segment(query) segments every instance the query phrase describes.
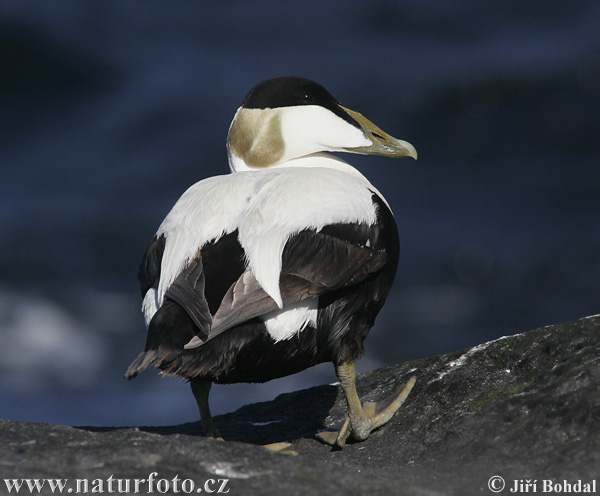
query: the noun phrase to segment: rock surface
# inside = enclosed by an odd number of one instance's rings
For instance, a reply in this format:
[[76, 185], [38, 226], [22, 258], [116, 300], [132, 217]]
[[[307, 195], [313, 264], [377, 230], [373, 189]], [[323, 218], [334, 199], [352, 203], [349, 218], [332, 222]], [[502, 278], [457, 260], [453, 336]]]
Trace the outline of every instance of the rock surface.
[[[372, 434], [366, 442], [349, 444], [342, 450], [335, 450], [314, 440], [314, 432], [342, 421], [345, 413], [344, 399], [338, 387], [329, 385], [282, 395], [271, 402], [253, 404], [214, 419], [228, 443], [201, 438], [199, 422], [170, 427], [96, 428], [0, 421], [0, 478], [53, 478], [70, 479], [68, 487], [76, 491], [75, 479], [88, 478], [90, 493], [95, 486], [108, 493], [108, 478], [113, 474], [112, 490], [117, 493], [117, 479], [130, 479], [130, 494], [134, 493], [134, 479], [146, 479], [154, 471], [156, 480], [170, 480], [169, 494], [189, 492], [191, 482], [181, 485], [184, 479], [195, 481], [194, 493], [208, 489], [218, 495], [219, 479], [230, 479], [223, 489], [231, 494], [395, 494], [400, 495], [491, 494], [487, 483], [493, 475], [504, 477], [507, 486], [502, 493], [507, 495], [517, 479], [538, 480], [537, 492], [542, 492], [542, 479], [588, 483], [600, 475], [600, 315], [491, 341], [463, 351], [414, 361], [359, 376], [358, 389], [363, 400], [379, 400], [390, 395], [414, 374], [418, 382], [404, 406], [389, 424]], [[271, 453], [254, 444], [289, 440], [300, 456]], [[164, 481], [154, 485], [155, 494], [166, 488]], [[5, 482], [0, 479], [0, 494], [8, 493]], [[139, 491], [146, 493], [149, 485], [142, 483]], [[178, 488], [173, 486], [173, 477], [179, 476]], [[47, 484], [41, 494], [52, 494]]]

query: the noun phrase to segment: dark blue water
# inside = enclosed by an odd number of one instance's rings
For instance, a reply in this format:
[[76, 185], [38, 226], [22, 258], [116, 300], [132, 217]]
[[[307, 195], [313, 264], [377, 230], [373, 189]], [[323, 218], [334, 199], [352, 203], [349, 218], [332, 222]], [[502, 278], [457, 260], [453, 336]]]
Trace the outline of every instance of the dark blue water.
[[[198, 418], [187, 384], [148, 372], [129, 384], [120, 377], [146, 340], [136, 280], [137, 267], [147, 243], [176, 199], [192, 183], [210, 175], [228, 172], [224, 144], [230, 119], [249, 88], [267, 77], [295, 73], [319, 81], [347, 106], [361, 112], [395, 136], [412, 142], [420, 152], [418, 162], [346, 155], [384, 193], [395, 211], [402, 240], [401, 264], [393, 292], [367, 342], [367, 355], [359, 364], [363, 371], [413, 358], [456, 350], [504, 335], [600, 312], [600, 4], [595, 1], [368, 1], [214, 2], [37, 2], [3, 0], [0, 9], [0, 418], [92, 425], [171, 424]], [[291, 390], [336, 380], [330, 365], [323, 365], [298, 375], [262, 385], [216, 386], [212, 395], [213, 411], [220, 413]]]

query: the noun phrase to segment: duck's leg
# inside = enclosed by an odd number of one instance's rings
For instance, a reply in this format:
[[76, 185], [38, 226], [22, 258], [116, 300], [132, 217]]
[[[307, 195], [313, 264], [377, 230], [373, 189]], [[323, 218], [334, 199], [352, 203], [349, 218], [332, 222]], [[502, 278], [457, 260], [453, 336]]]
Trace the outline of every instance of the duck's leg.
[[209, 403], [208, 402], [209, 394], [212, 384], [210, 380], [199, 378], [195, 378], [190, 381], [191, 388], [197, 403], [199, 410], [203, 429], [206, 436], [216, 439], [223, 440], [214, 423], [214, 421], [210, 411]]
[[[222, 436], [217, 429], [210, 411], [208, 400], [209, 394], [212, 384], [210, 380], [197, 378], [190, 381], [192, 391], [198, 405], [203, 429], [206, 436], [214, 439], [223, 440]], [[292, 454], [296, 454], [296, 452], [289, 450], [291, 443], [287, 442], [279, 442], [262, 446], [272, 451], [277, 451]]]
[[339, 432], [321, 432], [316, 435], [320, 440], [328, 444], [343, 447], [350, 435], [360, 441], [367, 439], [372, 431], [388, 422], [405, 401], [417, 380], [413, 377], [409, 380], [399, 395], [393, 398], [385, 408], [377, 414], [376, 409], [376, 403], [372, 402], [361, 403], [356, 390], [356, 373], [354, 361], [350, 363], [345, 363], [335, 367], [336, 373], [346, 397], [348, 408], [348, 414], [342, 427]]

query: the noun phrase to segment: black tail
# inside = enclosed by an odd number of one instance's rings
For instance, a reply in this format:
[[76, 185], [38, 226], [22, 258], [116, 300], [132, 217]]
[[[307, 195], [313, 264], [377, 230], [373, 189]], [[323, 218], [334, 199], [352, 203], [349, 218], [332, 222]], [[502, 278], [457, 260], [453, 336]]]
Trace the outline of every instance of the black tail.
[[145, 350], [129, 366], [125, 374], [125, 378], [132, 379], [149, 366], [153, 365], [168, 373], [176, 368], [181, 359], [181, 354], [184, 350], [184, 345], [194, 337], [196, 328], [193, 322], [186, 312], [177, 304], [167, 299], [156, 313], [150, 322]]

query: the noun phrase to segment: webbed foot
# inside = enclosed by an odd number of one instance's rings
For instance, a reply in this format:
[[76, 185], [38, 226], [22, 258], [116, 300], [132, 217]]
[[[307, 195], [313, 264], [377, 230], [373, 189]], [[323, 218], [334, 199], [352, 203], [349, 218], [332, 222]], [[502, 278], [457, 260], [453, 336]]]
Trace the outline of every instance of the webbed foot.
[[336, 372], [346, 396], [348, 407], [348, 413], [340, 431], [325, 431], [317, 433], [316, 437], [321, 441], [332, 446], [344, 447], [349, 436], [359, 441], [367, 439], [372, 431], [386, 424], [403, 404], [414, 386], [417, 378], [411, 377], [399, 394], [380, 402], [372, 402], [368, 401], [361, 404], [355, 386], [356, 375], [354, 363], [341, 365], [336, 367]]

